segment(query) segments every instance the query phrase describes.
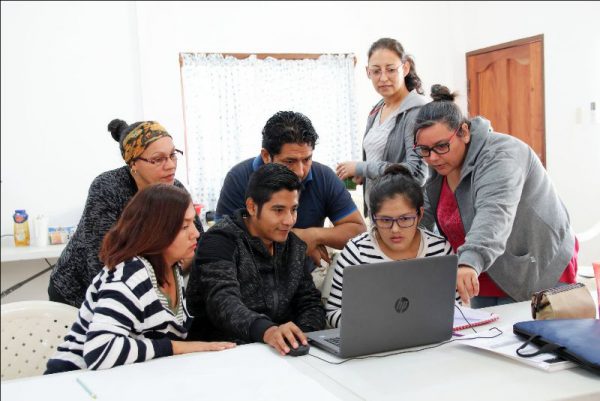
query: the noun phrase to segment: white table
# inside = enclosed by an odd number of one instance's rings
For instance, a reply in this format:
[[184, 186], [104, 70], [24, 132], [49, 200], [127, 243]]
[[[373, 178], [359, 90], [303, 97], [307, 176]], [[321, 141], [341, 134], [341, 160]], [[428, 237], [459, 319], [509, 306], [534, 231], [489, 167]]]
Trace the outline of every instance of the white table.
[[[506, 358], [456, 343], [450, 343], [437, 348], [416, 353], [391, 356], [379, 359], [353, 360], [341, 365], [330, 365], [310, 356], [296, 357], [281, 357], [264, 344], [252, 344], [221, 352], [192, 354], [163, 358], [144, 363], [119, 367], [104, 371], [80, 371], [2, 382], [2, 401], [41, 399], [62, 401], [91, 399], [77, 383], [75, 379], [79, 377], [101, 400], [163, 400], [167, 399], [220, 400], [312, 400], [410, 400], [528, 400], [600, 400], [600, 377], [578, 368], [548, 373]], [[521, 320], [529, 320], [529, 302], [487, 309], [500, 315], [500, 320], [489, 325], [479, 327], [477, 331], [484, 332], [491, 326], [506, 326]], [[336, 358], [312, 346], [310, 353], [331, 360]]]
[[77, 382], [77, 377], [96, 395], [98, 400], [142, 400], [146, 401], [187, 400], [296, 400], [300, 401], [315, 400], [359, 400], [342, 386], [326, 378], [313, 369], [299, 363], [298, 358], [280, 356], [264, 344], [250, 344], [219, 352], [196, 353], [156, 359], [148, 362], [118, 367], [102, 371], [78, 371], [2, 382], [2, 401], [58, 400], [93, 400]]
[[[331, 365], [314, 358], [303, 358], [302, 361], [333, 380], [342, 384], [350, 391], [364, 399], [383, 400], [389, 399], [464, 400], [476, 399], [485, 401], [496, 400], [508, 401], [513, 400], [561, 400], [577, 398], [583, 400], [600, 400], [600, 377], [579, 368], [549, 373], [496, 354], [464, 345], [457, 341], [433, 349], [382, 358], [349, 361], [341, 365]], [[500, 315], [499, 321], [475, 328], [478, 332], [484, 334], [492, 327], [511, 327], [516, 321], [531, 320], [529, 301], [485, 309]], [[312, 346], [311, 353], [331, 361], [340, 360]]]
[[32, 245], [24, 247], [17, 247], [3, 243], [1, 249], [1, 262], [8, 262], [32, 260], [48, 258], [58, 258], [64, 249], [66, 244], [49, 245], [41, 247]]

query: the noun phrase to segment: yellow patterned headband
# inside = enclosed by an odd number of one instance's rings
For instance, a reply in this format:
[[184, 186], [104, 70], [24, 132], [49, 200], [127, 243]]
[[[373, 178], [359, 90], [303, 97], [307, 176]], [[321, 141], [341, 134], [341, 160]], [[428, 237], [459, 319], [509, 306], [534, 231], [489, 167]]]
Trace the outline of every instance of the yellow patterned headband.
[[152, 121], [148, 121], [140, 124], [128, 134], [123, 141], [123, 158], [127, 164], [139, 157], [150, 144], [164, 137], [172, 137], [159, 123]]

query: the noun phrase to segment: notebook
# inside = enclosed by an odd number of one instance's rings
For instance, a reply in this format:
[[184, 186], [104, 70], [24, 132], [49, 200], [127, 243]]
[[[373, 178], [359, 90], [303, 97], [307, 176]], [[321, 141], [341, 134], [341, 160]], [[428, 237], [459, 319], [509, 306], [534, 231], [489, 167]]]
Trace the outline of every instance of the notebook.
[[453, 324], [457, 265], [457, 255], [440, 256], [353, 266], [349, 266], [344, 269], [344, 278], [341, 328], [337, 329], [318, 331], [307, 333], [310, 342], [316, 346], [343, 358], [395, 350], [443, 341], [451, 337]]
[[498, 320], [499, 316], [493, 313], [478, 309], [473, 309], [466, 307], [457, 305], [454, 312], [454, 317], [453, 330], [457, 331], [465, 329], [472, 327], [480, 326]]

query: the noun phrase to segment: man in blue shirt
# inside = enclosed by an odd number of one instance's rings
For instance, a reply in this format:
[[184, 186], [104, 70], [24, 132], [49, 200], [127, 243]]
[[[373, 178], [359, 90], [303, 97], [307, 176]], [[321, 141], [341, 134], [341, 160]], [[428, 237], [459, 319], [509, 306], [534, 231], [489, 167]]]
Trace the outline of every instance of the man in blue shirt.
[[[268, 120], [262, 132], [262, 148], [259, 156], [240, 162], [229, 171], [224, 182], [217, 205], [216, 216], [217, 221], [225, 215], [232, 215], [234, 211], [245, 206], [245, 193], [250, 175], [262, 165], [272, 162], [285, 165], [303, 181], [294, 233], [308, 245], [307, 253], [318, 267], [321, 260], [329, 261], [325, 246], [341, 250], [348, 240], [365, 231], [366, 227], [364, 221], [345, 186], [332, 169], [311, 159], [318, 136], [309, 119], [301, 113], [289, 111], [279, 111]], [[323, 228], [325, 218], [329, 218], [334, 226], [329, 228]]]

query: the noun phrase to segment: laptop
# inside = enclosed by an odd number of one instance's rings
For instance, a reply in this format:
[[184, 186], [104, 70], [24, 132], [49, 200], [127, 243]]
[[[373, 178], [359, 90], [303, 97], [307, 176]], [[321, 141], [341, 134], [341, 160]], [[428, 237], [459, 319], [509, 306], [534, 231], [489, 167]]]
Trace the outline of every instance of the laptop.
[[452, 335], [457, 268], [457, 255], [452, 255], [351, 266], [344, 268], [342, 313], [341, 328], [306, 333], [311, 343], [339, 357], [345, 358], [395, 350], [439, 342], [449, 339]]

